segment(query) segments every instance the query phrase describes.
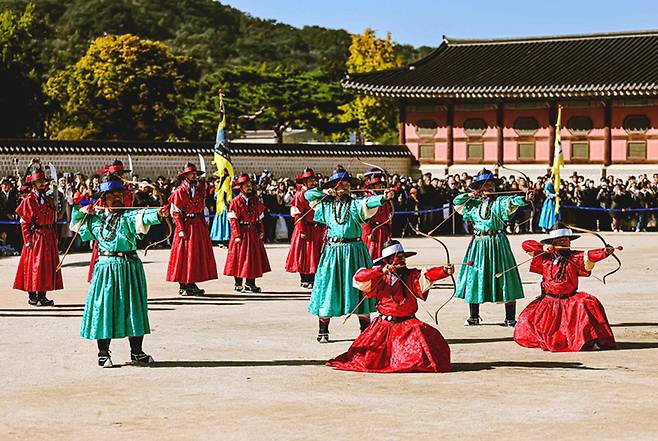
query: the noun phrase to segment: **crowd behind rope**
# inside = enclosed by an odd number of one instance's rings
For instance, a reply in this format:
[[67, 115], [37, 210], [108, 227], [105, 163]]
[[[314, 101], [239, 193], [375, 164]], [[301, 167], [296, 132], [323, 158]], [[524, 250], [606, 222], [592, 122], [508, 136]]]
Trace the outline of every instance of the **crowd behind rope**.
[[[658, 174], [629, 176], [624, 179], [614, 176], [593, 180], [575, 173], [562, 179], [560, 193], [561, 221], [596, 231], [655, 231], [658, 226]], [[451, 202], [458, 194], [467, 190], [473, 178], [465, 172], [440, 178], [426, 172], [418, 179], [396, 174], [388, 176], [388, 187], [395, 189], [396, 197], [393, 201], [395, 210], [392, 225], [393, 237], [414, 236], [412, 226], [422, 231], [440, 235], [471, 234], [471, 228], [457, 212], [449, 219], [453, 212]], [[268, 211], [265, 221], [265, 243], [289, 240], [293, 227], [293, 220], [290, 216], [290, 205], [297, 189], [294, 177], [280, 177], [265, 169], [260, 175], [254, 175], [255, 189]], [[66, 173], [57, 181], [60, 249], [65, 250], [73, 239], [72, 249], [89, 250], [89, 244], [81, 242], [68, 227], [73, 206], [91, 199], [92, 191], [100, 185], [100, 175], [85, 176], [80, 173]], [[8, 175], [0, 180], [0, 255], [14, 255], [20, 252], [22, 240], [15, 211], [21, 199], [21, 178]], [[517, 211], [507, 226], [507, 233], [522, 233], [541, 232], [538, 222], [545, 197], [544, 186], [549, 176], [544, 176], [530, 182], [524, 177], [511, 174], [501, 177], [503, 181], [500, 192], [533, 190], [533, 206]], [[138, 207], [157, 207], [162, 203], [151, 186], [157, 186], [165, 202], [177, 182], [161, 176], [152, 179], [133, 175], [131, 181], [132, 205]], [[139, 246], [143, 247], [162, 240], [169, 233], [166, 225], [154, 226]], [[210, 224], [215, 211], [214, 182], [206, 197], [207, 216]], [[163, 247], [171, 246], [165, 240]], [[327, 177], [321, 177], [321, 184]]]

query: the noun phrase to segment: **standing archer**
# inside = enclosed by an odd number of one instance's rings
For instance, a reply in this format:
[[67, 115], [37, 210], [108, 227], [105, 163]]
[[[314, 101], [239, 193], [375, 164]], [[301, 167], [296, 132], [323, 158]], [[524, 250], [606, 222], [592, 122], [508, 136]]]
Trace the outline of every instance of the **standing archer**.
[[202, 296], [206, 291], [199, 288], [195, 283], [217, 279], [217, 270], [208, 226], [204, 216], [206, 189], [206, 182], [198, 178], [205, 172], [199, 171], [193, 163], [187, 163], [184, 169], [178, 173], [179, 185], [172, 193], [168, 200], [171, 205], [171, 214], [176, 225], [169, 262], [166, 281], [179, 282], [179, 294], [183, 296]]
[[54, 306], [54, 301], [46, 297], [47, 291], [63, 289], [61, 271], [57, 268], [59, 264], [58, 243], [56, 228], [57, 215], [53, 199], [45, 194], [48, 180], [39, 164], [35, 164], [26, 178], [26, 183], [31, 187], [17, 208], [16, 213], [20, 219], [20, 224], [24, 243], [13, 287], [15, 289], [28, 292], [28, 303], [33, 306]]
[[[392, 231], [392, 227], [391, 223], [393, 210], [392, 203], [387, 203], [378, 208], [377, 212], [364, 224], [363, 228], [362, 239], [366, 245], [372, 259], [378, 259], [381, 255], [383, 244], [391, 239]], [[369, 192], [364, 196], [371, 196], [382, 192], [387, 184], [386, 176], [379, 169], [372, 169], [363, 175], [366, 179], [364, 186]]]
[[300, 273], [301, 287], [309, 289], [313, 287], [314, 280], [322, 249], [326, 229], [324, 225], [314, 220], [314, 211], [311, 205], [304, 196], [307, 191], [316, 188], [318, 184], [318, 178], [312, 169], [307, 168], [302, 175], [298, 176], [296, 182], [301, 185], [291, 203], [291, 214], [295, 220], [295, 226], [292, 234], [290, 248], [286, 262], [286, 271], [292, 273]]
[[263, 220], [266, 208], [256, 195], [253, 189], [252, 181], [248, 174], [243, 174], [236, 180], [233, 190], [240, 190], [240, 194], [230, 201], [228, 217], [231, 227], [231, 234], [228, 247], [228, 251], [223, 275], [234, 276], [234, 288], [235, 292], [246, 292], [257, 293], [261, 292], [261, 288], [255, 285], [255, 280], [271, 270], [264, 245], [263, 239], [264, 235], [264, 227]]
[[518, 208], [526, 205], [532, 194], [499, 196], [495, 194], [496, 187], [500, 182], [491, 171], [484, 169], [476, 176], [471, 184], [473, 192], [460, 194], [454, 200], [455, 210], [462, 215], [464, 220], [473, 224], [474, 232], [464, 258], [464, 264], [459, 273], [455, 297], [464, 299], [469, 305], [470, 314], [465, 323], [466, 326], [480, 325], [481, 319], [479, 312], [481, 303], [505, 303], [505, 315], [504, 326], [516, 326], [516, 300], [524, 297], [521, 280], [511, 248], [505, 232], [505, 223]]
[[365, 300], [359, 290], [353, 286], [352, 280], [358, 269], [372, 267], [372, 260], [361, 238], [363, 226], [385, 202], [394, 198], [394, 193], [388, 189], [384, 194], [360, 199], [352, 199], [351, 190], [352, 185], [359, 183], [358, 179], [351, 177], [345, 169], [339, 166], [323, 186], [324, 190], [310, 189], [305, 193], [305, 197], [311, 204], [315, 204], [314, 221], [325, 224], [327, 228], [326, 242], [322, 251], [308, 310], [319, 318], [318, 342], [326, 344], [329, 340], [329, 325], [331, 317], [338, 317], [355, 312], [359, 317], [361, 332], [370, 325], [370, 313], [375, 311], [375, 301], [371, 299]]

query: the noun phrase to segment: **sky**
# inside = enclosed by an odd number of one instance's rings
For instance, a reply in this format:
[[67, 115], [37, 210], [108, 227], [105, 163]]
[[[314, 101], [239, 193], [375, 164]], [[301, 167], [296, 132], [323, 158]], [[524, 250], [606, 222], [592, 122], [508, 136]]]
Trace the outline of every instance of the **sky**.
[[272, 19], [298, 27], [310, 25], [344, 29], [352, 33], [359, 33], [368, 27], [373, 28], [381, 37], [390, 32], [394, 40], [404, 44], [436, 46], [441, 42], [443, 34], [453, 38], [492, 38], [549, 35], [590, 33], [658, 29], [658, 1], [654, 0], [553, 0], [541, 1], [502, 0], [496, 1], [470, 0], [374, 0], [370, 1], [360, 0], [219, 0], [224, 3], [248, 13], [254, 17]]

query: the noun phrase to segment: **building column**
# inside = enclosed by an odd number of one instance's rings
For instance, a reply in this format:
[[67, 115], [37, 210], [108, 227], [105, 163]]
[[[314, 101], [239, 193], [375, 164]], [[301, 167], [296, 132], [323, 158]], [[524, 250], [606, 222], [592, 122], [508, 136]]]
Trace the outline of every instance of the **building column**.
[[603, 105], [604, 107], [604, 167], [610, 166], [612, 162], [611, 158], [612, 156], [612, 138], [611, 134], [612, 118], [612, 103], [609, 99], [604, 101]]
[[548, 117], [549, 125], [549, 154], [548, 163], [550, 168], [552, 166], [553, 160], [555, 153], [556, 129], [557, 119], [557, 110], [558, 106], [556, 101], [551, 101], [549, 108], [549, 119]]
[[497, 137], [497, 160], [499, 164], [503, 164], [504, 162], [504, 103], [500, 101], [497, 105], [496, 110]]
[[447, 157], [446, 168], [451, 167], [454, 163], [454, 104], [452, 101], [448, 103], [447, 112], [446, 127], [447, 131], [446, 138], [446, 159]]
[[405, 145], [406, 143], [406, 101], [400, 101], [399, 106], [399, 145]]

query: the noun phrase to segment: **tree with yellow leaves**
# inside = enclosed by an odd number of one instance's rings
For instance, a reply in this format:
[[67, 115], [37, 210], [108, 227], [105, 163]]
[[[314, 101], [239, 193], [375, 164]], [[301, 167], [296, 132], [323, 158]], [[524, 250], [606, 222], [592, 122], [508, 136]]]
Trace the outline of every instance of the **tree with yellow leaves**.
[[[368, 141], [375, 141], [395, 131], [398, 118], [398, 109], [393, 101], [370, 96], [356, 96], [351, 102], [341, 107], [344, 113], [341, 117], [341, 122], [352, 123], [358, 126], [359, 133]], [[361, 34], [353, 35], [350, 47], [350, 56], [347, 62], [348, 73], [361, 73], [376, 70], [383, 70], [401, 67], [405, 61], [395, 52], [396, 43], [392, 41], [390, 33], [383, 39], [377, 38], [374, 30], [368, 28]]]
[[177, 137], [180, 131], [179, 122], [180, 107], [194, 85], [195, 68], [189, 58], [173, 54], [165, 44], [126, 34], [102, 36], [93, 41], [86, 53], [74, 64], [57, 73], [47, 81], [45, 88], [46, 93], [59, 109], [48, 124], [50, 138], [58, 139], [143, 139], [164, 140]]

